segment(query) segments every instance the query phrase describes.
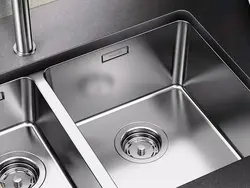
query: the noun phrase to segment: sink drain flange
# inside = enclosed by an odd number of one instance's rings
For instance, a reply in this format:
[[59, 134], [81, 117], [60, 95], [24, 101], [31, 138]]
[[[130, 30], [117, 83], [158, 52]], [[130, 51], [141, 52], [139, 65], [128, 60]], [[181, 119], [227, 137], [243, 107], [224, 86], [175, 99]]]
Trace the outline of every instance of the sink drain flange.
[[4, 188], [39, 188], [42, 184], [45, 178], [46, 174], [45, 167], [41, 160], [39, 158], [32, 154], [24, 152], [11, 152], [13, 153], [8, 153], [0, 157], [0, 185]]
[[121, 156], [129, 161], [137, 163], [148, 163], [156, 160], [163, 156], [166, 151], [168, 147], [168, 140], [167, 136], [164, 131], [157, 126], [147, 122], [135, 122], [125, 126], [120, 130], [116, 136], [115, 141], [115, 146], [117, 151]]

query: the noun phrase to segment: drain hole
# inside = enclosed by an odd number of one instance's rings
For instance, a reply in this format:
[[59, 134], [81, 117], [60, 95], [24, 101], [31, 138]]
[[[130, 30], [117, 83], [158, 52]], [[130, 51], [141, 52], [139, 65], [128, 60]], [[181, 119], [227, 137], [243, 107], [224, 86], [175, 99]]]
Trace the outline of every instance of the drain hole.
[[45, 177], [45, 168], [42, 162], [36, 157], [28, 153], [23, 153], [22, 157], [20, 152], [17, 153], [13, 153], [7, 154], [1, 157], [0, 170], [0, 187], [5, 188], [31, 188], [35, 186], [35, 185], [39, 185], [37, 186], [38, 188], [42, 184]]
[[136, 128], [136, 129], [129, 131], [125, 134], [123, 139], [121, 143], [122, 150], [128, 155], [129, 155], [134, 158], [139, 159], [144, 159], [152, 157], [158, 154], [159, 151], [161, 147], [161, 138], [156, 134], [148, 129], [144, 128]]
[[124, 158], [132, 162], [143, 163], [151, 162], [160, 158], [166, 151], [168, 147], [168, 142], [167, 135], [158, 127], [152, 124], [145, 122], [135, 122], [137, 123], [132, 123], [122, 128], [117, 135], [115, 141], [115, 146], [118, 153]]

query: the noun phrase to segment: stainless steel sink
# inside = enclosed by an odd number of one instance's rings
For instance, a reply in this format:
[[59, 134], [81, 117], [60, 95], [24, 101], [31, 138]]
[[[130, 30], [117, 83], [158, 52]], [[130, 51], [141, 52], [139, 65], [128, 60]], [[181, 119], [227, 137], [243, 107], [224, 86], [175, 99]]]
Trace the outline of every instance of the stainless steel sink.
[[[72, 162], [67, 160], [67, 164], [63, 164], [63, 159], [59, 159], [61, 152], [69, 153], [77, 159], [76, 151], [77, 151], [62, 127], [59, 121], [54, 114], [32, 80], [28, 78], [21, 78], [2, 85], [0, 85], [0, 117], [1, 121], [0, 132], [0, 141], [1, 145], [0, 150], [0, 187], [7, 188], [32, 188], [49, 188], [57, 186], [59, 187], [66, 188], [75, 187], [75, 183], [73, 182], [74, 174], [69, 175], [66, 171], [68, 166], [72, 166]], [[86, 180], [85, 186], [98, 184], [91, 172], [85, 164], [86, 168], [85, 173], [82, 179]], [[79, 164], [84, 163], [84, 160], [77, 160]], [[60, 151], [58, 156], [55, 152]]]
[[[243, 105], [250, 102], [250, 96], [247, 88], [238, 77], [238, 73], [231, 70], [214, 48], [212, 48], [190, 24], [184, 21], [177, 21], [170, 24], [160, 26], [106, 47], [47, 69], [44, 74], [50, 86], [85, 138], [112, 179], [117, 187], [177, 187], [238, 160], [247, 155], [250, 150], [246, 149], [246, 140], [237, 138], [235, 131], [237, 127], [246, 126], [246, 121], [249, 117], [250, 107]], [[66, 159], [70, 156], [61, 154]], [[79, 172], [84, 171], [79, 167]]]

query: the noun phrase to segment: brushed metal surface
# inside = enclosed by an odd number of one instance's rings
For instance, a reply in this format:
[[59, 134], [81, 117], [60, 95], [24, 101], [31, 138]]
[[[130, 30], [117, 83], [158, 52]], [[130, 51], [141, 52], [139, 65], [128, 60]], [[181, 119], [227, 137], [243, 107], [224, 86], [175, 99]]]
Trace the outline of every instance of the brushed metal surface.
[[[250, 109], [242, 104], [249, 101], [250, 94], [247, 88], [238, 77], [239, 72], [233, 72], [222, 59], [189, 23], [182, 21], [178, 21], [152, 30], [127, 39], [93, 52], [76, 58], [50, 68], [45, 71], [45, 77], [59, 99], [81, 131], [83, 135], [118, 187], [144, 187], [161, 186], [174, 187], [179, 186], [218, 169], [240, 159], [246, 155], [244, 149], [247, 145], [247, 139], [240, 139], [235, 137], [241, 130], [237, 128], [245, 125], [249, 115]], [[145, 121], [157, 125], [165, 131], [169, 138], [169, 148], [165, 155], [157, 161], [147, 164], [134, 164], [121, 157], [114, 148], [114, 138], [124, 125], [138, 121]], [[128, 45], [130, 50], [129, 54], [111, 60], [102, 64], [102, 55], [120, 48]]]
[[[250, 139], [248, 135], [250, 131], [249, 121], [250, 119], [250, 100], [249, 89], [243, 85], [239, 79], [234, 74], [211, 49], [207, 46], [202, 46], [199, 40], [195, 43], [190, 42], [188, 53], [188, 60], [193, 63], [188, 63], [186, 70], [186, 76], [184, 86], [189, 94], [207, 116], [217, 127], [223, 131], [240, 152], [242, 156], [246, 157], [250, 155], [250, 147], [249, 143]], [[194, 38], [199, 36], [195, 33], [190, 33]]]
[[[88, 141], [92, 148], [117, 185], [117, 187], [123, 188], [130, 187], [143, 187], [147, 188], [154, 187], [167, 187], [174, 188], [204, 175], [238, 160], [237, 158], [223, 142], [213, 130], [207, 121], [186, 97], [181, 90], [175, 89], [169, 91], [164, 92], [144, 101], [139, 102], [128, 107], [93, 121], [86, 123], [80, 123], [79, 128], [84, 136]], [[165, 131], [169, 140], [169, 147], [165, 154], [159, 159], [153, 162], [144, 164], [132, 163], [123, 158], [119, 155], [114, 147], [114, 140], [116, 135], [120, 128], [127, 124], [138, 121], [143, 121], [155, 124]]]
[[16, 43], [15, 43], [13, 48], [15, 53], [20, 56], [26, 56], [30, 55], [34, 53], [36, 49], [36, 45], [33, 41], [31, 23], [30, 17], [30, 13], [29, 0], [12, 0], [13, 18], [15, 31], [15, 35]]
[[[97, 186], [96, 183], [104, 188], [115, 188], [116, 186], [103, 166], [85, 139], [77, 128], [75, 124], [58, 99], [48, 84], [43, 77], [43, 75], [38, 73], [32, 76], [37, 86], [45, 99], [49, 104], [61, 124], [62, 128], [70, 138], [70, 141], [73, 142], [73, 145], [68, 145], [68, 149], [71, 151], [70, 154], [65, 152], [64, 146], [68, 144], [67, 136], [63, 138], [58, 142], [54, 144], [54, 135], [49, 135], [53, 137], [47, 137], [51, 140], [50, 143], [52, 143], [60, 158], [66, 167], [68, 167], [68, 170], [78, 187], [87, 186]], [[88, 169], [89, 168], [93, 174], [97, 181], [92, 182], [89, 178], [90, 174], [86, 174], [89, 176], [81, 176], [84, 174], [89, 173]], [[49, 133], [51, 132], [51, 128], [49, 126], [45, 131]], [[72, 164], [68, 165], [68, 160], [72, 160]], [[86, 164], [80, 164], [85, 160]], [[78, 163], [77, 159], [81, 161], [81, 163]], [[56, 132], [58, 128], [56, 128], [55, 131]], [[87, 163], [88, 168], [86, 168]], [[77, 153], [75, 150], [76, 147]]]
[[[128, 101], [139, 97], [172, 84], [172, 80], [170, 72], [171, 68], [173, 51], [175, 44], [175, 39], [177, 24], [172, 24], [161, 29], [157, 33], [153, 32], [115, 44], [103, 49], [69, 61], [48, 69], [45, 73], [48, 80], [56, 94], [75, 122], [79, 121], [120, 105]], [[101, 62], [102, 55], [125, 46], [128, 46], [130, 50], [129, 54], [117, 58], [104, 63]]]
[[[185, 0], [140, 0], [134, 1], [130, 0], [126, 1], [108, 0], [70, 0], [60, 0], [47, 5], [31, 10], [33, 32], [35, 41], [39, 49], [33, 57], [23, 58], [16, 57], [11, 50], [14, 43], [14, 37], [12, 16], [0, 20], [0, 44], [1, 80], [9, 80], [26, 75], [39, 71], [47, 67], [52, 65], [60, 59], [58, 56], [48, 61], [43, 61], [46, 59], [64, 52], [65, 53], [64, 60], [65, 58], [74, 56], [75, 48], [86, 44], [92, 41], [137, 24], [177, 10], [186, 10], [192, 13], [207, 30], [245, 72], [249, 74], [249, 35], [250, 29], [249, 24], [249, 6], [247, 0], [206, 0], [202, 1], [192, 0], [187, 1]], [[100, 46], [102, 43], [94, 44]], [[86, 47], [84, 51], [90, 48]], [[16, 70], [14, 75], [13, 70]], [[17, 71], [20, 67], [22, 69]], [[8, 73], [3, 76], [4, 73]]]
[[[28, 78], [22, 78], [0, 85], [0, 91], [4, 93], [4, 99], [0, 101], [0, 117], [1, 121], [0, 130], [0, 141], [1, 145], [0, 150], [0, 156], [10, 152], [27, 152], [36, 156], [44, 163], [46, 170], [46, 176], [41, 188], [49, 188], [57, 186], [65, 188], [75, 187], [75, 183], [73, 183], [74, 176], [73, 172], [70, 176], [67, 170], [76, 163], [84, 169], [85, 166], [85, 174], [78, 173], [77, 175], [81, 175], [84, 182], [84, 186], [89, 187], [99, 187], [98, 183], [88, 168], [83, 159], [77, 161], [78, 153], [62, 126], [32, 80]], [[70, 153], [72, 158], [68, 158], [67, 165], [63, 165], [63, 160], [60, 159], [60, 154], [56, 153], [59, 150], [64, 153]], [[63, 139], [65, 145], [61, 145]]]

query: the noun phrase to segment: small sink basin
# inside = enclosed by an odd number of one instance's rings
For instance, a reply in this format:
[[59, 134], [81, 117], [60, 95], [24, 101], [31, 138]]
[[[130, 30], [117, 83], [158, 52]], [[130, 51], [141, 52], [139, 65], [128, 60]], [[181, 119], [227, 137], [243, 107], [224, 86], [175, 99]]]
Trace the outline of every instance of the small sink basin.
[[236, 161], [242, 158], [245, 154], [242, 148], [244, 144], [237, 139], [233, 130], [239, 126], [243, 126], [240, 117], [247, 119], [247, 112], [250, 112], [250, 107], [241, 106], [245, 102], [250, 101], [250, 96], [248, 90], [242, 82], [215, 51], [187, 21], [177, 21], [148, 31], [93, 52], [49, 68], [45, 72], [45, 77], [53, 90], [115, 183], [119, 188], [134, 187], [177, 187]]
[[[76, 159], [78, 154], [74, 154], [75, 149], [66, 134], [61, 127], [61, 125], [31, 79], [27, 78], [23, 78], [1, 85], [0, 86], [0, 92], [1, 96], [0, 105], [0, 117], [1, 121], [0, 132], [0, 141], [1, 145], [0, 150], [0, 185], [5, 188], [12, 187], [20, 187], [49, 188], [57, 186], [64, 188], [76, 187], [72, 180], [74, 178], [73, 174], [69, 177], [67, 170], [72, 165], [71, 161], [67, 161], [68, 165], [63, 165], [65, 161], [62, 159], [58, 159], [62, 156], [59, 154], [66, 150], [72, 154]], [[91, 173], [87, 168], [84, 179], [88, 180], [91, 186], [91, 178], [87, 177], [92, 177], [92, 182], [96, 182], [96, 181]], [[56, 154], [59, 150], [60, 152]]]

